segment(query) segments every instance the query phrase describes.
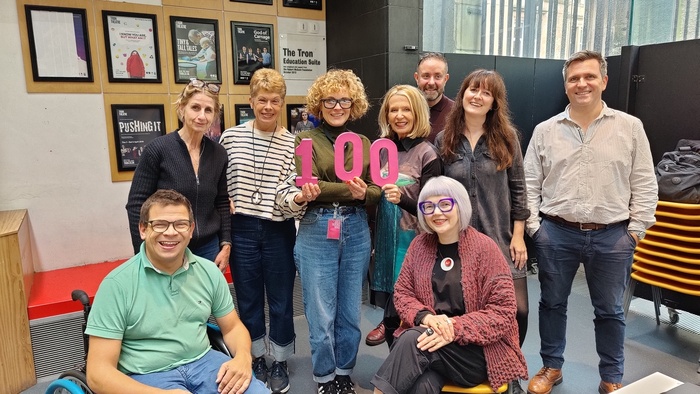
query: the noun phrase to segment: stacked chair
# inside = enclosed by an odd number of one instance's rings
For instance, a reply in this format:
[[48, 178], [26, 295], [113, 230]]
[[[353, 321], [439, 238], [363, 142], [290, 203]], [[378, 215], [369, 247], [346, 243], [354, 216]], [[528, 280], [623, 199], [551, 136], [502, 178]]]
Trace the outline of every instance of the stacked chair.
[[[659, 201], [656, 212], [656, 224], [649, 229], [645, 238], [640, 242], [635, 251], [630, 283], [625, 300], [625, 314], [627, 312], [637, 284], [641, 282], [650, 286], [657, 324], [660, 324], [660, 307], [662, 303], [668, 307], [670, 324], [678, 323], [679, 316], [675, 308], [683, 309], [698, 314], [698, 301], [691, 297], [700, 296], [700, 204], [693, 204]], [[686, 309], [684, 305], [691, 309]]]

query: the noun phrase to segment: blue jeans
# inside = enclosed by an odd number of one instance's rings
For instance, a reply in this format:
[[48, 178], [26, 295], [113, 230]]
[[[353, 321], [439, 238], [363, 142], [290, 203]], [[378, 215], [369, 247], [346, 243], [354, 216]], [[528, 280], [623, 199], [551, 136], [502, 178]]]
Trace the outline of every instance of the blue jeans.
[[627, 230], [627, 222], [622, 222], [604, 229], [593, 231], [583, 231], [544, 218], [540, 228], [533, 236], [537, 251], [541, 296], [539, 304], [539, 328], [541, 340], [541, 356], [545, 367], [561, 368], [564, 362], [563, 355], [566, 343], [567, 304], [574, 278], [580, 263], [584, 266], [586, 279], [594, 311], [596, 349], [599, 356], [599, 373], [604, 382], [621, 382], [624, 370], [624, 346], [625, 324], [623, 306], [623, 294], [629, 282], [633, 254], [636, 243]]
[[[148, 386], [164, 389], [182, 389], [193, 393], [202, 394], [219, 394], [216, 379], [218, 371], [222, 364], [231, 359], [219, 351], [211, 350], [200, 359], [168, 371], [145, 374], [133, 374], [129, 376], [139, 382]], [[253, 375], [251, 382], [245, 394], [263, 394], [270, 393], [269, 389]]]
[[221, 249], [219, 243], [219, 239], [216, 235], [211, 238], [211, 240], [195, 248], [190, 248], [191, 252], [197, 256], [205, 258], [213, 262]]
[[232, 241], [230, 264], [237, 300], [237, 307], [242, 321], [250, 333], [253, 342], [252, 355], [257, 358], [267, 353], [265, 344], [266, 330], [264, 311], [265, 298], [267, 297], [270, 327], [269, 337], [271, 354], [276, 361], [285, 361], [294, 353], [293, 290], [296, 272], [293, 256], [296, 229], [293, 220], [278, 222], [238, 214], [231, 217]]
[[360, 327], [362, 287], [368, 269], [371, 247], [366, 211], [361, 207], [338, 207], [338, 217], [342, 220], [340, 240], [327, 239], [328, 220], [333, 218], [333, 209], [316, 208], [307, 211], [300, 223], [294, 254], [295, 262], [301, 278], [305, 313], [309, 327], [311, 354], [314, 382], [323, 383], [333, 380], [336, 375], [350, 375], [355, 365], [361, 337]]

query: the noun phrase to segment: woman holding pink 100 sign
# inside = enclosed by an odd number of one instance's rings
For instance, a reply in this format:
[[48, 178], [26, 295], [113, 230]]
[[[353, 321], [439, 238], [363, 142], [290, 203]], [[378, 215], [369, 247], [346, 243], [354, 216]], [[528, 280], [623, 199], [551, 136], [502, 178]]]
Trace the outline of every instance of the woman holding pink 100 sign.
[[311, 145], [312, 155], [301, 154], [297, 148], [296, 169], [301, 175], [308, 164], [304, 160], [313, 160], [311, 164], [312, 174], [316, 178], [321, 191], [314, 201], [309, 202], [300, 221], [294, 252], [295, 262], [301, 279], [305, 312], [309, 328], [312, 353], [313, 378], [318, 384], [318, 394], [355, 393], [350, 376], [354, 368], [361, 338], [360, 321], [360, 308], [363, 282], [366, 276], [371, 252], [370, 236], [365, 205], [378, 203], [381, 189], [372, 182], [369, 169], [370, 141], [366, 137], [350, 132], [346, 126], [348, 121], [358, 119], [365, 114], [369, 106], [363, 84], [351, 70], [331, 70], [317, 78], [309, 89], [307, 99], [307, 110], [321, 121], [320, 127], [296, 135], [296, 144]]
[[[391, 346], [392, 335], [399, 322], [390, 318], [395, 315], [392, 304], [393, 287], [402, 265], [407, 248], [417, 233], [418, 223], [416, 215], [417, 209], [417, 199], [422, 187], [429, 179], [442, 174], [442, 163], [437, 150], [426, 138], [431, 132], [429, 109], [425, 96], [416, 88], [408, 85], [395, 85], [385, 95], [379, 112], [378, 121], [382, 137], [392, 141], [398, 152], [398, 179], [394, 182], [383, 186], [384, 198], [380, 200], [376, 218], [374, 264], [370, 285], [378, 305], [386, 304], [384, 320], [366, 336], [366, 343], [371, 346], [378, 345], [386, 341]], [[386, 168], [386, 160], [382, 160], [383, 168]]]

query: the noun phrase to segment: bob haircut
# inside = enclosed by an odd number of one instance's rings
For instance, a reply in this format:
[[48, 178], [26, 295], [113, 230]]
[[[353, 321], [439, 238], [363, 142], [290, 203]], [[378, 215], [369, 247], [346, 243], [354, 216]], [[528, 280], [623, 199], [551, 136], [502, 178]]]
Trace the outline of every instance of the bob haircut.
[[[427, 198], [437, 196], [447, 196], [453, 198], [458, 209], [460, 222], [460, 232], [467, 228], [470, 224], [472, 213], [472, 209], [469, 197], [465, 188], [461, 183], [454, 179], [446, 176], [437, 176], [428, 180], [422, 189], [419, 195], [418, 202], [424, 202]], [[424, 216], [419, 208], [417, 214], [420, 227], [427, 232], [433, 234], [434, 232], [427, 224]]]
[[250, 81], [250, 97], [253, 98], [262, 91], [272, 93], [278, 93], [284, 101], [287, 89], [285, 80], [282, 75], [275, 69], [261, 68], [254, 72]]
[[219, 118], [221, 111], [222, 106], [221, 105], [218, 93], [213, 93], [206, 88], [206, 86], [201, 88], [194, 87], [191, 83], [188, 83], [179, 95], [177, 99], [174, 103], [176, 107], [177, 115], [179, 120], [183, 122], [183, 117], [180, 111], [180, 108], [186, 106], [192, 97], [197, 93], [201, 93], [213, 99], [214, 103], [214, 107], [215, 111], [213, 120]]
[[155, 205], [164, 206], [185, 206], [188, 211], [190, 221], [194, 223], [194, 217], [191, 205], [188, 199], [183, 194], [171, 189], [160, 189], [147, 198], [147, 199], [143, 204], [140, 211], [140, 219], [139, 221], [141, 225], [146, 225], [150, 218], [149, 217], [151, 207]]
[[593, 59], [598, 60], [600, 67], [601, 78], [605, 78], [607, 75], [607, 62], [605, 58], [599, 52], [588, 50], [584, 50], [575, 53], [570, 56], [566, 61], [563, 67], [562, 72], [564, 79], [565, 84], [566, 82], [568, 69], [572, 63], [582, 61]]
[[389, 102], [392, 97], [397, 96], [403, 96], [407, 98], [413, 114], [413, 128], [407, 137], [414, 138], [427, 137], [431, 132], [429, 108], [425, 96], [416, 87], [408, 85], [394, 85], [385, 95], [379, 112], [378, 121], [380, 129], [380, 136], [384, 138], [391, 138], [397, 135], [391, 128], [388, 122], [389, 109]]
[[343, 89], [347, 90], [349, 97], [353, 102], [351, 107], [349, 120], [355, 120], [360, 118], [365, 115], [369, 107], [369, 103], [366, 94], [364, 86], [359, 78], [351, 70], [333, 69], [317, 77], [309, 89], [306, 99], [307, 109], [310, 113], [319, 119], [322, 119], [322, 100], [328, 96]]

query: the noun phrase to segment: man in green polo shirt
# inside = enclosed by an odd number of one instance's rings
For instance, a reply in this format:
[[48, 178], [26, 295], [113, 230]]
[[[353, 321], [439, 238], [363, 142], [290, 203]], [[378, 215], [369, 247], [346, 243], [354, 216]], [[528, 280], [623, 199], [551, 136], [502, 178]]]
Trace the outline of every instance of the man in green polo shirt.
[[[226, 280], [214, 264], [191, 253], [187, 247], [195, 228], [191, 206], [186, 197], [172, 190], [159, 190], [146, 200], [141, 209], [139, 228], [143, 241], [140, 252], [108, 274], [99, 287], [88, 320], [86, 334], [90, 336], [87, 369], [88, 383], [92, 390], [101, 393], [159, 393], [163, 392], [255, 394], [270, 393], [264, 384], [252, 376], [251, 340], [248, 332], [235, 311]], [[206, 324], [210, 314], [215, 317], [233, 359], [211, 349], [206, 332]]]

